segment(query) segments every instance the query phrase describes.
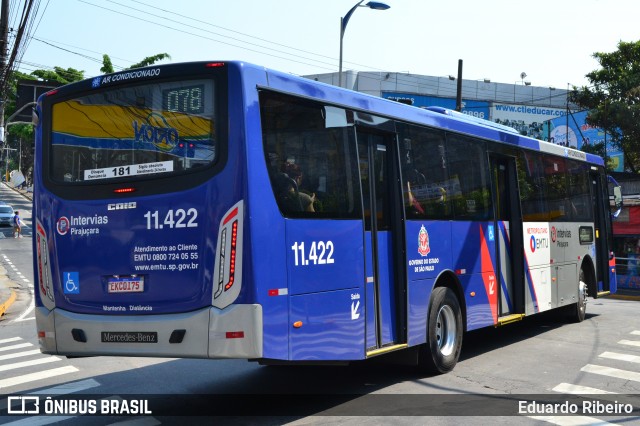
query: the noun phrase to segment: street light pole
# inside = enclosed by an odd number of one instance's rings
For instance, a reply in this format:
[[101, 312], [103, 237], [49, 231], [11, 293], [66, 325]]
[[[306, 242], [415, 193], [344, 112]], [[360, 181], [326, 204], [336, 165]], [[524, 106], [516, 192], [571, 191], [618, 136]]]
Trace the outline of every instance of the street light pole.
[[361, 0], [356, 4], [349, 10], [345, 16], [340, 18], [340, 42], [339, 65], [339, 87], [342, 87], [342, 73], [343, 51], [343, 39], [345, 30], [349, 20], [351, 16], [358, 7], [367, 7], [376, 10], [385, 10], [390, 8], [390, 6], [384, 3], [379, 2], [371, 1], [366, 4], [362, 6], [360, 5], [365, 0]]
[[[9, 134], [8, 127], [12, 125], [19, 124], [33, 124], [32, 122], [28, 122], [18, 121], [12, 122], [12, 120], [25, 109], [29, 107], [33, 107], [37, 102], [29, 102], [14, 112], [6, 121], [7, 122], [2, 121], [2, 126], [0, 126], [0, 130], [5, 139], [3, 139], [4, 145], [4, 150], [6, 151], [5, 166], [5, 174], [7, 182], [8, 180], [8, 174], [9, 151], [16, 151], [16, 149], [9, 148], [8, 136]], [[20, 156], [19, 163], [21, 167], [21, 146], [20, 147]], [[21, 138], [19, 143], [21, 144]]]

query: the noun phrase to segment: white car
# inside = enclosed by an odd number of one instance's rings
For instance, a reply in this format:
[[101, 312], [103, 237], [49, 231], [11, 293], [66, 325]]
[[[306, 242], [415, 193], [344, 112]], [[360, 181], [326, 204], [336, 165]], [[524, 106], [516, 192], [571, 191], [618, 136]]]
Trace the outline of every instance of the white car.
[[14, 212], [13, 208], [9, 205], [5, 204], [0, 204], [0, 226], [12, 226], [13, 217], [15, 213]]

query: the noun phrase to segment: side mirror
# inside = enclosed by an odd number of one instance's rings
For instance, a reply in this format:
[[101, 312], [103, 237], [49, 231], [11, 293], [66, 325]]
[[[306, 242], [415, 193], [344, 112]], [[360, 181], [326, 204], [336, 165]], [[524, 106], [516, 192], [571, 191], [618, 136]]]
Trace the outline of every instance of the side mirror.
[[611, 184], [613, 188], [613, 203], [616, 210], [612, 214], [612, 218], [617, 218], [622, 210], [623, 204], [623, 200], [621, 187], [619, 184], [612, 176], [609, 175], [607, 176], [609, 184]]
[[621, 188], [620, 186], [616, 186], [615, 188], [614, 186], [614, 204], [617, 210], [623, 206], [623, 201]]

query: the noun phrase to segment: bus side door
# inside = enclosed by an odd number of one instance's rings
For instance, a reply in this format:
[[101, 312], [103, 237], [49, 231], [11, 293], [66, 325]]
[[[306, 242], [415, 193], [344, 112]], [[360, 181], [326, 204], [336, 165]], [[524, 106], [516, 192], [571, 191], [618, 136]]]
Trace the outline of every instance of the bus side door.
[[605, 295], [610, 292], [614, 293], [617, 289], [616, 283], [615, 279], [611, 279], [609, 274], [610, 268], [609, 261], [611, 248], [608, 236], [612, 234], [611, 220], [609, 210], [609, 200], [607, 194], [607, 182], [604, 174], [593, 171], [590, 174], [592, 185], [592, 196], [595, 212], [595, 223], [594, 235], [596, 246], [596, 273], [597, 289], [588, 288], [588, 295], [595, 298], [599, 296]]
[[405, 341], [406, 302], [405, 279], [400, 266], [404, 261], [404, 256], [401, 229], [401, 189], [399, 185], [395, 138], [395, 134], [374, 131], [357, 126], [356, 131], [357, 137], [365, 223], [366, 305], [366, 346], [370, 356], [372, 351]]
[[498, 317], [504, 317], [510, 315], [524, 313], [524, 279], [522, 218], [518, 190], [518, 184], [515, 159], [511, 157], [490, 154], [491, 171], [495, 195], [495, 206], [496, 220], [495, 227], [498, 240], [497, 267], [497, 272], [499, 279], [499, 302]]

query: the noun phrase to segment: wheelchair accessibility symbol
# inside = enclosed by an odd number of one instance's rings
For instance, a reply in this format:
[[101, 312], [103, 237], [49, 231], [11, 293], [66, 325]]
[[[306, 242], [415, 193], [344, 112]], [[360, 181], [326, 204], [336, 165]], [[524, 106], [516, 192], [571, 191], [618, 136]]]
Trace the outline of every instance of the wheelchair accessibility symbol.
[[63, 284], [64, 294], [80, 294], [79, 283], [79, 272], [63, 272]]

